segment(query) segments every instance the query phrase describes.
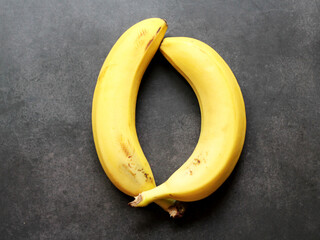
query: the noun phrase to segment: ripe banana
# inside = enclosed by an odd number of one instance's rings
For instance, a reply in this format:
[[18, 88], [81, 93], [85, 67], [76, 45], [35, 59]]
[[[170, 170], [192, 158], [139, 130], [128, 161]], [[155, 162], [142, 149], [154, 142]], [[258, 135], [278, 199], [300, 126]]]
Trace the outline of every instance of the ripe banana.
[[[143, 75], [148, 65], [159, 47], [167, 29], [167, 24], [164, 20], [157, 18], [152, 18], [141, 21], [130, 28], [120, 37], [111, 50], [106, 59], [100, 71], [93, 97], [92, 110], [92, 123], [93, 135], [97, 153], [102, 166], [108, 177], [117, 188], [130, 196], [134, 196], [143, 191], [151, 189], [155, 187], [155, 181], [149, 165], [139, 143], [136, 131], [135, 120], [135, 114], [136, 102], [139, 86]], [[175, 200], [170, 199], [168, 200], [159, 200], [155, 202], [171, 214], [171, 216], [176, 217], [180, 216], [184, 211], [181, 206], [177, 206]]]
[[201, 130], [198, 142], [194, 151], [188, 160], [165, 182], [157, 187], [139, 194], [130, 205], [136, 207], [146, 206], [153, 201], [164, 198], [171, 198], [182, 201], [194, 201], [202, 199], [214, 192], [227, 178], [231, 173], [237, 162], [243, 147], [246, 129], [246, 122], [245, 107], [241, 91], [235, 77], [229, 67], [216, 51], [204, 43], [196, 39], [181, 37], [172, 37], [164, 39], [159, 49], [165, 57], [175, 68], [181, 74], [185, 77], [195, 92], [198, 99], [201, 111]]

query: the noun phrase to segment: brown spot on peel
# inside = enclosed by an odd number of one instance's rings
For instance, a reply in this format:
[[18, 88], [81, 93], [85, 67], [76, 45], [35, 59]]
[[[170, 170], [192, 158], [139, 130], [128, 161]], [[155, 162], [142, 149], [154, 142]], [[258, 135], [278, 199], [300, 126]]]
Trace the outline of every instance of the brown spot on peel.
[[158, 33], [161, 29], [161, 27], [159, 27], [156, 33]]
[[[135, 168], [137, 172], [141, 172], [145, 178], [145, 181], [148, 182], [153, 182], [153, 179], [148, 173], [147, 174], [143, 168], [139, 168], [137, 169]], [[130, 167], [132, 167], [131, 164]]]
[[147, 50], [149, 46], [152, 42], [154, 39], [154, 37], [151, 38], [153, 39], [150, 39], [146, 46], [145, 50]]
[[[198, 158], [194, 158], [193, 160], [186, 169], [186, 174], [191, 175], [193, 175], [193, 171], [195, 171], [197, 166], [200, 164], [201, 164], [201, 160]], [[203, 162], [205, 162], [204, 159]]]
[[194, 165], [197, 165], [201, 163], [201, 161], [199, 159], [195, 158], [193, 162]]
[[146, 182], [149, 182], [147, 181], [152, 182], [152, 178], [150, 177], [148, 173], [147, 173], [142, 169], [141, 171], [145, 178]]
[[139, 34], [138, 38], [139, 36], [139, 38], [146, 34], [147, 30], [146, 32], [146, 29], [143, 29]]
[[135, 164], [131, 162], [130, 162], [127, 164], [129, 168], [134, 168]]
[[127, 145], [122, 142], [120, 142], [120, 144], [121, 148], [125, 155], [129, 157], [130, 159], [131, 156], [128, 148]]

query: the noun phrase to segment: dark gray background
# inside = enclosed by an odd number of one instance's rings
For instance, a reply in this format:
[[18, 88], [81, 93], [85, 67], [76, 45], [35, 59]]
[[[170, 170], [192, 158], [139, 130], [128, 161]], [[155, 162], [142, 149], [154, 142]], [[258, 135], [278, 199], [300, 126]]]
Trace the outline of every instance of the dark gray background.
[[[0, 206], [0, 239], [319, 239], [319, 220], [320, 89], [320, 1], [279, 0], [161, 1], [133, 1], [129, 0], [97, 1], [10, 1], [0, 0]], [[107, 54], [119, 36], [128, 28], [137, 22], [148, 17], [166, 18], [169, 26], [167, 36], [188, 36], [204, 41], [218, 51], [234, 72], [242, 89], [247, 111], [247, 135], [242, 155], [232, 175], [218, 191], [204, 200], [189, 204], [185, 218], [173, 220], [155, 204], [138, 210], [126, 205], [131, 199], [112, 186], [101, 167], [96, 154], [91, 132], [91, 102], [98, 74]], [[195, 95], [184, 79], [168, 64], [161, 54], [157, 54], [143, 77], [137, 105], [137, 130], [144, 151], [150, 162], [157, 182], [162, 183], [188, 158], [196, 144], [200, 129], [200, 112]]]

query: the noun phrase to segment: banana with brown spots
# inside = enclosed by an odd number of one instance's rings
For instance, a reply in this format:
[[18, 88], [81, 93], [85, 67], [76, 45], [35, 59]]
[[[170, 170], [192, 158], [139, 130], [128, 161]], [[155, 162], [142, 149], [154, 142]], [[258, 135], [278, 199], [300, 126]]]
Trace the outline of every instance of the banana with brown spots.
[[[152, 18], [141, 21], [130, 28], [120, 37], [111, 50], [106, 59], [101, 69], [97, 82], [94, 94], [92, 108], [92, 124], [94, 140], [98, 156], [102, 166], [108, 177], [117, 188], [130, 196], [134, 196], [143, 191], [149, 190], [155, 187], [155, 181], [151, 169], [138, 141], [135, 124], [135, 114], [136, 102], [139, 86], [143, 75], [149, 63], [158, 49], [167, 29], [167, 24], [164, 20], [157, 18]], [[168, 212], [174, 217], [181, 216], [184, 210], [178, 205], [176, 201], [171, 199], [165, 200], [160, 199], [155, 202]]]

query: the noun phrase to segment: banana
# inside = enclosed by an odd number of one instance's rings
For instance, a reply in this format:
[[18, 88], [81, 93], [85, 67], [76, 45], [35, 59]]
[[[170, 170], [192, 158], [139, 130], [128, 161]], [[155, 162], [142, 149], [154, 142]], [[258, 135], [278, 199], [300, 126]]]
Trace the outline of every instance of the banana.
[[246, 125], [246, 118], [244, 102], [240, 88], [234, 75], [228, 66], [218, 53], [209, 46], [199, 40], [183, 37], [171, 37], [164, 39], [160, 47], [160, 51], [179, 73], [183, 75], [195, 92], [200, 106], [201, 114], [201, 129], [199, 139], [194, 151], [189, 158], [167, 181], [155, 188], [143, 192], [134, 198], [136, 199], [128, 205], [135, 207], [140, 207], [145, 206], [158, 199], [169, 198], [186, 202], [199, 200], [204, 198], [211, 194], [228, 178], [235, 166], [241, 153], [245, 139]]
[[[109, 53], [100, 71], [94, 93], [92, 107], [92, 127], [94, 140], [98, 157], [105, 172], [113, 184], [121, 191], [127, 195], [134, 196], [143, 191], [151, 189], [155, 187], [155, 181], [150, 167], [139, 143], [136, 131], [135, 120], [135, 114], [136, 102], [139, 86], [143, 75], [149, 63], [158, 49], [167, 29], [167, 25], [166, 21], [158, 18], [150, 18], [142, 21], [129, 28], [117, 41]], [[183, 213], [184, 209], [179, 205], [173, 199], [156, 201], [163, 209], [169, 212], [172, 217], [178, 217]]]

